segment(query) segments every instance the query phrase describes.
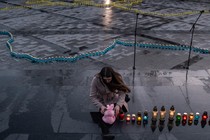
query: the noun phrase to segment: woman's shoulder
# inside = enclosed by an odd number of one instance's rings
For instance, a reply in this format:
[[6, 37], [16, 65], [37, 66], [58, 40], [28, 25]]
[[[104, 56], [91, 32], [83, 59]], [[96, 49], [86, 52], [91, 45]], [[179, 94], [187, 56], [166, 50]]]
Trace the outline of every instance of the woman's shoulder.
[[95, 75], [92, 80], [92, 85], [99, 86], [100, 88], [102, 84], [101, 81], [101, 77], [99, 75]]
[[95, 75], [94, 75], [92, 80], [95, 81], [99, 81], [100, 80], [100, 76], [97, 74]]
[[99, 79], [101, 77], [97, 74], [93, 76], [93, 79]]

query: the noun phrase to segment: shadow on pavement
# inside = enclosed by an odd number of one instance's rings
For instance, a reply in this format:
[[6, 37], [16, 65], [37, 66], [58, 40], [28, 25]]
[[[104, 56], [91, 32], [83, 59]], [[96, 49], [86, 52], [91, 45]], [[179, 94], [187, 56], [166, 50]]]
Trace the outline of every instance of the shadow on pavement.
[[11, 114], [9, 120], [9, 128], [0, 133], [0, 140], [2, 140], [6, 138], [11, 134], [15, 133], [34, 134], [53, 134], [53, 129], [50, 120], [51, 113], [49, 112], [43, 112], [37, 113], [29, 112], [25, 112], [23, 113], [19, 113]]
[[98, 124], [98, 125], [101, 129], [102, 135], [102, 139], [105, 140], [114, 140], [115, 138], [115, 136], [110, 134], [109, 129], [110, 128], [114, 125], [113, 124], [111, 125], [104, 122], [103, 122], [102, 118], [103, 116], [104, 115], [99, 112], [90, 112], [91, 117], [94, 123]]

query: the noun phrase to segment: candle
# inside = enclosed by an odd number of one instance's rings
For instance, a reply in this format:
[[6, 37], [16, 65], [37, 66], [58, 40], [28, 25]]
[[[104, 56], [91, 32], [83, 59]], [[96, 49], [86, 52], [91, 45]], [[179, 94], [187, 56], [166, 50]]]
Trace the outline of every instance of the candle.
[[130, 122], [130, 114], [127, 114], [126, 118], [126, 122]]
[[155, 121], [157, 120], [158, 113], [156, 105], [153, 109], [152, 116], [152, 120]]
[[138, 112], [137, 115], [137, 124], [140, 125], [141, 125], [141, 119], [142, 121], [141, 112]]
[[185, 121], [187, 120], [187, 113], [183, 113], [182, 119]]
[[132, 122], [135, 122], [136, 118], [136, 115], [134, 114], [132, 114]]
[[125, 116], [123, 112], [122, 111], [119, 115], [119, 117], [120, 121], [124, 121], [124, 116]]
[[161, 107], [160, 116], [160, 120], [165, 120], [165, 117], [166, 111], [164, 106]]
[[172, 120], [173, 120], [175, 114], [175, 110], [173, 104], [170, 109], [169, 115], [169, 119]]
[[194, 115], [195, 114], [191, 113], [189, 115], [189, 120], [192, 121], [194, 119]]

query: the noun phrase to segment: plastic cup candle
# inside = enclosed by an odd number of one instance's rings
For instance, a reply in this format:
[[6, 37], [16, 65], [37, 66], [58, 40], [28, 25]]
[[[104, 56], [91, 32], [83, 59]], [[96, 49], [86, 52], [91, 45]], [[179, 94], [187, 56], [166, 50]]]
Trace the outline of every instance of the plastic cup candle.
[[123, 112], [120, 112], [119, 117], [120, 121], [124, 121], [124, 116], [125, 116]]
[[144, 112], [143, 121], [143, 122], [144, 127], [147, 123], [148, 125], [148, 112], [146, 111]]
[[157, 120], [158, 113], [156, 105], [153, 109], [152, 116], [152, 120], [155, 121]]
[[132, 114], [132, 119], [131, 117], [133, 123], [134, 121], [135, 123], [136, 117], [136, 115], [134, 114]]
[[169, 112], [169, 119], [172, 120], [173, 120], [175, 113], [175, 109], [173, 105], [172, 105]]
[[202, 121], [206, 121], [208, 117], [208, 115], [206, 111], [205, 110], [202, 116]]
[[164, 106], [161, 107], [160, 116], [160, 120], [164, 120], [165, 118], [166, 111]]
[[176, 118], [177, 121], [181, 121], [181, 113], [177, 113]]
[[187, 119], [187, 113], [184, 113], [182, 117], [182, 118], [185, 122]]
[[143, 119], [147, 121], [148, 119], [148, 112], [146, 111], [145, 110]]
[[141, 116], [138, 116], [137, 119], [137, 121], [141, 121]]
[[137, 115], [137, 124], [139, 124], [140, 126], [142, 118], [141, 116], [141, 112], [138, 112]]
[[181, 113], [177, 113], [176, 118], [176, 126], [179, 126], [181, 122]]
[[192, 113], [190, 113], [188, 117], [188, 125], [192, 125], [193, 120], [194, 118], [194, 114]]
[[199, 120], [200, 117], [200, 113], [196, 112], [195, 116], [195, 120]]
[[194, 119], [194, 115], [195, 114], [191, 113], [189, 115], [189, 120], [192, 121]]
[[[188, 114], [187, 113], [183, 113], [182, 120], [182, 126], [185, 126], [187, 122]], [[189, 122], [189, 121], [188, 120], [188, 122]]]
[[130, 122], [130, 118], [131, 120], [130, 114], [127, 114], [126, 118], [126, 122]]

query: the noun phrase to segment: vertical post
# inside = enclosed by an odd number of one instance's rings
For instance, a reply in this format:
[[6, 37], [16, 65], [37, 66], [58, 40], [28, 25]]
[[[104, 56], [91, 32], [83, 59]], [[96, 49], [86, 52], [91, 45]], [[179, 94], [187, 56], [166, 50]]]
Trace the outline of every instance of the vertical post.
[[132, 99], [133, 103], [135, 100], [134, 96], [135, 98], [135, 92], [134, 88], [135, 84], [135, 69], [133, 69], [133, 75], [132, 88], [133, 92], [132, 90], [133, 94]]
[[137, 29], [138, 17], [139, 13], [136, 14], [136, 19], [135, 32], [135, 36], [134, 49], [134, 59], [133, 70], [135, 70], [135, 66], [136, 52], [136, 43]]
[[186, 69], [188, 70], [189, 69], [190, 61], [191, 54], [192, 46], [193, 39], [194, 33], [195, 24], [193, 24], [192, 28], [192, 32], [190, 46], [188, 58], [188, 61]]
[[189, 52], [188, 59], [188, 61], [186, 69], [188, 70], [189, 69], [190, 61], [191, 54], [192, 46], [193, 39], [195, 26], [197, 22], [202, 14], [203, 12], [204, 14], [204, 10], [200, 11], [200, 13], [198, 17], [190, 30], [190, 33], [192, 31], [191, 39]]

